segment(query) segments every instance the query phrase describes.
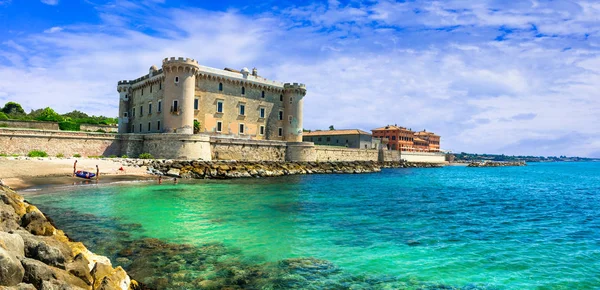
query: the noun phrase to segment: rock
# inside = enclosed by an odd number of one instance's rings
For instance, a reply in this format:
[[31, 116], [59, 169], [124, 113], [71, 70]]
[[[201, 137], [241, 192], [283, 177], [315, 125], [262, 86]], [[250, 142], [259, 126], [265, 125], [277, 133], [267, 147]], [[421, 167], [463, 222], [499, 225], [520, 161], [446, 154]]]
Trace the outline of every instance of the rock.
[[19, 284], [23, 279], [25, 270], [15, 255], [11, 254], [9, 251], [2, 247], [0, 247], [0, 285], [5, 286], [14, 286]]
[[24, 246], [24, 241], [21, 236], [17, 234], [13, 234], [6, 232], [0, 232], [0, 247], [4, 248], [18, 259], [25, 257]]
[[121, 289], [125, 290], [130, 288], [131, 280], [125, 271], [121, 267], [117, 267], [111, 274], [103, 278], [99, 288], [96, 289], [102, 290], [106, 290]]
[[90, 273], [88, 266], [89, 262], [82, 253], [80, 253], [74, 257], [73, 261], [66, 266], [66, 270], [71, 274], [79, 278], [89, 285], [92, 285], [93, 279]]
[[25, 270], [25, 274], [23, 278], [23, 282], [33, 284], [37, 288], [41, 288], [43, 281], [47, 281], [55, 278], [54, 277], [53, 272], [50, 267], [42, 262], [29, 258], [25, 258], [21, 260], [22, 265]]
[[97, 263], [96, 263], [94, 267], [90, 273], [92, 277], [92, 283], [93, 289], [98, 289], [102, 283], [104, 277], [108, 276], [112, 273], [113, 269], [111, 265], [99, 262]]
[[167, 176], [176, 177], [180, 177], [180, 170], [178, 169], [173, 169], [173, 168], [169, 170], [168, 171], [166, 174]]
[[31, 223], [35, 221], [46, 221], [46, 217], [37, 208], [33, 209], [31, 209], [31, 205], [27, 210], [28, 212], [24, 215], [22, 217], [21, 222], [21, 226], [24, 227], [28, 226]]
[[0, 231], [4, 231], [6, 232], [18, 229], [19, 227], [20, 217], [15, 212], [14, 208], [7, 204], [0, 202]]
[[0, 290], [21, 290], [36, 290], [35, 286], [31, 285], [33, 284], [21, 283], [17, 284], [19, 285], [8, 287], [4, 287], [0, 286]]
[[28, 224], [25, 228], [27, 230], [33, 234], [35, 235], [46, 236], [51, 236], [55, 233], [55, 229], [53, 225], [49, 222], [46, 220], [35, 220]]
[[40, 242], [37, 246], [32, 254], [31, 258], [34, 258], [43, 262], [47, 264], [58, 268], [65, 269], [65, 257], [62, 252], [58, 249], [49, 245], [44, 242]]
[[85, 289], [83, 288], [71, 285], [66, 282], [54, 279], [47, 281], [43, 281], [40, 290], [76, 290]]

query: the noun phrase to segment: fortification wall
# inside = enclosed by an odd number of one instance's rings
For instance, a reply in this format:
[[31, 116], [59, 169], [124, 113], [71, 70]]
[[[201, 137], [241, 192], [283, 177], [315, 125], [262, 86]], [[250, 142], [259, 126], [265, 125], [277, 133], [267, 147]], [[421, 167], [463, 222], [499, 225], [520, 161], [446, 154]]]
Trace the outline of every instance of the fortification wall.
[[178, 134], [174, 133], [150, 134], [144, 135], [142, 152], [149, 153], [156, 157], [170, 159], [200, 160], [211, 161], [211, 150], [209, 142], [210, 137], [203, 135]]
[[380, 153], [380, 158], [383, 158], [378, 161], [391, 162], [397, 162], [401, 160], [400, 151], [394, 150], [381, 150]]
[[32, 150], [42, 150], [49, 154], [49, 156], [55, 156], [59, 154], [66, 156], [72, 156], [77, 153], [83, 156], [94, 156], [105, 155], [103, 156], [117, 155], [121, 152], [117, 136], [113, 134], [76, 132], [58, 131], [44, 131], [38, 130], [16, 129], [0, 128], [0, 153], [25, 155]]
[[358, 149], [341, 147], [327, 146], [315, 146], [316, 156], [316, 161], [320, 162], [337, 161], [378, 161], [378, 150], [372, 149]]
[[85, 124], [81, 124], [80, 126], [80, 130], [83, 131], [97, 132], [97, 131], [101, 130], [107, 133], [117, 133], [118, 131], [118, 127], [116, 126], [103, 125]]
[[286, 161], [286, 142], [278, 141], [251, 140], [237, 139], [229, 139], [225, 138], [211, 137], [210, 140], [210, 151], [212, 156], [212, 160], [226, 160], [249, 161]]
[[410, 152], [402, 151], [401, 154], [401, 159], [402, 159], [409, 162], [422, 163], [446, 163], [445, 158], [445, 154], [441, 153], [418, 152]]
[[59, 130], [59, 126], [58, 123], [54, 122], [31, 121], [5, 120], [1, 121], [0, 122], [0, 127], [13, 128], [27, 128], [31, 129], [50, 130]]

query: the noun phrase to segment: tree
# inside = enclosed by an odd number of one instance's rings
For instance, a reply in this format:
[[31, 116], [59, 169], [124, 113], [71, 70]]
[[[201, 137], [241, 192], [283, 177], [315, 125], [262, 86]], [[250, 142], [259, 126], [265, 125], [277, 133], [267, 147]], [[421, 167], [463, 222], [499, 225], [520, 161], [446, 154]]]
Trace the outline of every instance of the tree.
[[36, 120], [45, 121], [50, 121], [59, 122], [63, 121], [64, 118], [57, 113], [52, 109], [49, 107], [45, 107], [47, 108], [44, 108], [39, 117], [36, 118]]
[[15, 102], [7, 102], [2, 109], [2, 112], [10, 116], [21, 116], [26, 115], [26, 114], [21, 105]]
[[334, 125], [330, 125], [329, 128], [329, 130], [335, 130]]
[[82, 119], [91, 117], [87, 114], [83, 112], [76, 110], [73, 111], [65, 114], [61, 115], [65, 117], [69, 117], [72, 119], [76, 120], [77, 119]]
[[7, 120], [9, 119], [7, 115], [3, 112], [0, 112], [0, 120]]

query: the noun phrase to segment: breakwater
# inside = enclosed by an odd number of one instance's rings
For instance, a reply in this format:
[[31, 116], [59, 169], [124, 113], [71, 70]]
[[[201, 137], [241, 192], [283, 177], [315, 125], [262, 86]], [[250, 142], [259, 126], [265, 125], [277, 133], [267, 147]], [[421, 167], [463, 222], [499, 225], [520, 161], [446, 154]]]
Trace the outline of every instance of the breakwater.
[[354, 174], [380, 172], [381, 168], [438, 167], [443, 166], [429, 163], [393, 162], [356, 161], [348, 162], [270, 162], [266, 161], [256, 162], [220, 161], [189, 161], [167, 160], [135, 161], [130, 165], [147, 166], [150, 173], [175, 177], [202, 179], [244, 178], [255, 177], [269, 177], [289, 175], [308, 174]]
[[525, 166], [527, 165], [525, 161], [504, 162], [486, 161], [482, 162], [472, 162], [468, 164], [468, 167], [498, 167], [517, 166]]
[[81, 242], [76, 242], [69, 239], [64, 232], [56, 228], [51, 220], [46, 217], [37, 207], [29, 203], [10, 188], [0, 185], [0, 260], [0, 286], [16, 287], [12, 289], [141, 289], [138, 283], [130, 278], [126, 272], [120, 267], [114, 268], [108, 258], [91, 253]]

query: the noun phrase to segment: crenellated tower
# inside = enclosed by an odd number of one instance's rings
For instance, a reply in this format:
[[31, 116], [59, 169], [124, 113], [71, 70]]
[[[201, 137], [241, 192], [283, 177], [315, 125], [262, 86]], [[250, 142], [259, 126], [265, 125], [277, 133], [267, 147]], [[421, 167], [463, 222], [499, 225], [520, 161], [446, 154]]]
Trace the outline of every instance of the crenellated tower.
[[194, 100], [196, 77], [199, 67], [198, 62], [193, 59], [180, 57], [178, 58], [172, 57], [163, 59], [162, 67], [165, 76], [164, 87], [164, 103], [167, 110], [164, 116], [164, 132], [170, 133], [193, 134], [194, 106]]
[[129, 117], [130, 101], [131, 85], [128, 81], [124, 80], [118, 82], [117, 90], [120, 96], [119, 106], [118, 125], [118, 133], [127, 133], [129, 122]]
[[287, 117], [284, 121], [284, 132], [285, 141], [290, 142], [302, 142], [303, 120], [302, 111], [303, 113], [303, 98], [306, 94], [306, 87], [304, 84], [294, 83], [284, 83], [284, 115]]

